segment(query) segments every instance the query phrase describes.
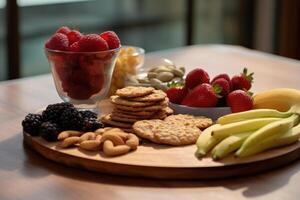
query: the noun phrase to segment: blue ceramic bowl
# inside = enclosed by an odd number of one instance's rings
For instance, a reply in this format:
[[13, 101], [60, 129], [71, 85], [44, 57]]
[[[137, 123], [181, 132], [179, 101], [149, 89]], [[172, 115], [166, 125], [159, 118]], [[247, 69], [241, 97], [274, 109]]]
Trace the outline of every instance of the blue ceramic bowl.
[[196, 116], [205, 116], [210, 118], [214, 120], [214, 121], [218, 119], [220, 117], [231, 113], [231, 111], [230, 107], [190, 107], [182, 105], [176, 104], [170, 102], [169, 105], [174, 111], [175, 114], [188, 114]]

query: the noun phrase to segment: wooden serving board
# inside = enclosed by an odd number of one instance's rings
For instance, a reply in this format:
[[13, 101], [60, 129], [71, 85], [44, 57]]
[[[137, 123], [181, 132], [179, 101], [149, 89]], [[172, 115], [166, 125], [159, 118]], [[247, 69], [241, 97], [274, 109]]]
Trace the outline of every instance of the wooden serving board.
[[56, 142], [52, 143], [47, 142], [39, 137], [32, 137], [28, 134], [24, 132], [24, 141], [33, 149], [45, 157], [56, 162], [70, 166], [94, 171], [104, 173], [119, 175], [156, 178], [165, 179], [208, 179], [229, 177], [245, 175], [257, 173], [270, 170], [292, 162], [300, 157], [300, 144], [299, 142], [289, 146], [269, 151], [247, 158], [242, 159], [231, 156], [217, 162], [212, 160], [209, 156], [199, 160], [193, 155], [196, 150], [196, 146], [192, 145], [181, 147], [172, 147], [152, 144], [152, 143], [141, 145], [137, 150], [125, 155], [111, 158], [104, 155], [100, 152], [92, 152], [78, 149], [76, 147], [68, 149], [60, 149], [56, 148]]
[[[194, 155], [196, 149], [196, 145], [192, 145], [177, 147], [173, 147], [165, 145], [160, 145], [149, 143], [140, 145], [137, 150], [121, 156], [115, 157], [107, 157], [101, 152], [93, 152], [80, 149], [76, 147], [67, 149], [60, 149], [56, 147], [57, 142], [50, 143], [39, 137], [32, 137], [28, 134], [24, 132], [24, 141], [33, 149], [45, 157], [56, 162], [64, 164], [68, 166], [80, 168], [98, 172], [119, 175], [156, 178], [165, 179], [211, 179], [247, 175], [270, 170], [290, 163], [300, 158], [300, 142], [285, 147], [264, 152], [257, 155], [245, 158], [238, 158], [230, 156], [219, 161], [213, 161], [210, 156], [199, 159]], [[102, 101], [100, 107], [101, 113], [107, 113], [111, 111], [111, 105], [106, 101]]]

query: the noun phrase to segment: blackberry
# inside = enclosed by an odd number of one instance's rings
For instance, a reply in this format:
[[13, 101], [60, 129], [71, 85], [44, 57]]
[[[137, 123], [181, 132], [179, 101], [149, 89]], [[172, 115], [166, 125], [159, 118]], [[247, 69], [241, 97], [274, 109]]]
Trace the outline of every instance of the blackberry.
[[39, 132], [39, 129], [43, 121], [42, 115], [38, 114], [34, 114], [30, 113], [31, 114], [28, 114], [22, 122], [23, 130], [33, 136], [37, 136]]
[[103, 128], [104, 127], [102, 123], [97, 120], [97, 118], [84, 118], [82, 125], [82, 131], [88, 132], [89, 131], [94, 131], [99, 128]]
[[97, 114], [91, 111], [87, 110], [83, 111], [79, 111], [83, 118], [93, 118], [97, 119]]
[[65, 130], [80, 130], [82, 126], [84, 118], [83, 118], [81, 114], [76, 108], [72, 107], [70, 107], [63, 112], [60, 117], [60, 124], [64, 131]]
[[60, 116], [66, 109], [74, 107], [72, 104], [64, 102], [61, 103], [51, 104], [47, 106], [46, 110], [43, 111], [42, 115], [44, 119], [44, 121], [51, 121], [57, 123], [59, 123], [59, 120]]
[[57, 141], [58, 134], [60, 133], [60, 129], [58, 125], [52, 122], [45, 122], [43, 123], [42, 123], [39, 130], [40, 134], [41, 137], [45, 139], [45, 140], [50, 142], [53, 141]]

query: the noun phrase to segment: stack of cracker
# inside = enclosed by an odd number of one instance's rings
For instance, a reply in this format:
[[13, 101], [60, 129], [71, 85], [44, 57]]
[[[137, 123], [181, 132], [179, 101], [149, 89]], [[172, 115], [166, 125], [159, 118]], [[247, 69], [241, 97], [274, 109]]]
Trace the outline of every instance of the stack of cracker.
[[173, 114], [173, 110], [168, 107], [169, 100], [164, 92], [160, 90], [156, 90], [151, 87], [139, 87], [129, 86], [124, 88], [116, 90], [116, 94], [110, 97], [111, 102], [113, 105], [113, 109], [112, 113], [105, 115], [101, 117], [101, 121], [105, 124], [111, 126], [120, 128], [128, 132], [132, 132], [132, 127], [133, 123], [141, 120], [150, 119], [164, 119], [169, 115]]

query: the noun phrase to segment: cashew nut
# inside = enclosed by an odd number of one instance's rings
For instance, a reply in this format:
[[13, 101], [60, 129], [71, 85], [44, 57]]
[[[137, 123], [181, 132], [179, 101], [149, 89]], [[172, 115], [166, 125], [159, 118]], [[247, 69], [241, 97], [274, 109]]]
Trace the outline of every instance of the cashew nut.
[[80, 143], [87, 140], [94, 140], [96, 138], [96, 134], [93, 132], [88, 132], [84, 133], [84, 134], [80, 136], [80, 142], [79, 140]]
[[100, 142], [102, 137], [102, 135], [97, 135], [95, 139], [96, 140]]
[[82, 132], [71, 130], [67, 130], [62, 132], [58, 135], [58, 140], [63, 140], [69, 137], [74, 136], [79, 136], [83, 133]]
[[80, 148], [87, 150], [97, 150], [97, 149], [100, 145], [100, 141], [96, 140], [87, 140], [82, 142], [81, 142], [79, 146], [80, 146]]
[[127, 139], [126, 144], [127, 145], [132, 149], [134, 150], [137, 149], [137, 148], [139, 144], [139, 138], [134, 134], [130, 133], [127, 135]]
[[73, 137], [69, 137], [63, 140], [59, 145], [60, 147], [65, 148], [72, 146], [79, 142], [80, 138], [81, 137], [75, 136], [71, 136]]
[[108, 133], [104, 133], [102, 136], [101, 141], [100, 139], [101, 143], [107, 140], [108, 140], [112, 141], [114, 145], [124, 145], [125, 143], [120, 136], [117, 135], [112, 132]]
[[125, 154], [129, 152], [130, 151], [130, 147], [126, 145], [124, 145], [114, 146], [113, 142], [109, 140], [106, 140], [103, 145], [103, 151], [105, 155], [110, 156], [116, 156]]
[[111, 127], [107, 127], [103, 128], [100, 128], [93, 132], [97, 135], [101, 134], [99, 135], [101, 135], [105, 132], [111, 129], [114, 129]]
[[110, 133], [113, 134], [120, 136], [124, 141], [127, 139], [127, 133], [126, 133], [122, 130], [118, 128], [114, 128], [112, 129], [111, 129], [108, 131], [104, 133], [106, 134]]

